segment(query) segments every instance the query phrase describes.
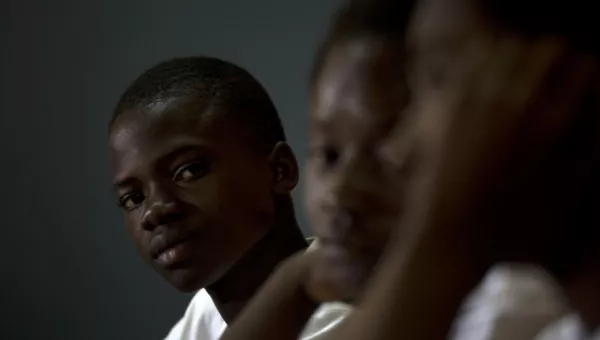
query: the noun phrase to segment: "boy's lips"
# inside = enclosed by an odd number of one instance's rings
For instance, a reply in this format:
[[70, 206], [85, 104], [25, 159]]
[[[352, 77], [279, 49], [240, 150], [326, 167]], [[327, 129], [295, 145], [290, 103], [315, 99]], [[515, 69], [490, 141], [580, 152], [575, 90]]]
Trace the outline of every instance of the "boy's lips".
[[155, 236], [151, 241], [150, 252], [152, 259], [157, 261], [161, 266], [168, 267], [173, 265], [186, 259], [190, 252], [190, 245], [195, 238], [196, 240], [196, 235], [192, 233], [186, 233], [184, 234], [163, 234]]
[[187, 240], [177, 244], [171, 247], [160, 253], [156, 260], [160, 265], [166, 268], [172, 268], [186, 261], [192, 254], [194, 249], [193, 248], [191, 240]]

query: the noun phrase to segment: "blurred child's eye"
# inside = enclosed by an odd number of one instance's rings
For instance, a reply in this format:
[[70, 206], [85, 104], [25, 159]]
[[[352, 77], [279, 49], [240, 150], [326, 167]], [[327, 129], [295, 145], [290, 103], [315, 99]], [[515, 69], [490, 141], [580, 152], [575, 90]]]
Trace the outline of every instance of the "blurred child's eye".
[[339, 158], [339, 153], [337, 149], [330, 146], [328, 146], [323, 149], [323, 159], [326, 165], [328, 166], [332, 166], [336, 164]]
[[448, 75], [446, 64], [441, 58], [437, 57], [435, 58], [425, 58], [418, 63], [417, 62], [416, 72], [417, 78], [413, 80], [422, 85], [429, 89], [438, 90], [442, 88], [447, 81]]
[[144, 200], [145, 198], [143, 194], [139, 193], [130, 193], [132, 194], [127, 194], [122, 196], [119, 200], [119, 206], [124, 209], [128, 211], [130, 211], [134, 209], [140, 205]]
[[431, 60], [427, 65], [427, 77], [429, 85], [434, 89], [438, 90], [443, 89], [448, 81], [449, 75], [448, 69], [449, 71], [448, 62], [440, 56], [439, 60]]
[[337, 148], [330, 146], [324, 145], [326, 146], [316, 146], [309, 149], [309, 158], [312, 158], [321, 163], [326, 167], [332, 167], [338, 162], [340, 155]]
[[176, 172], [174, 176], [174, 181], [189, 181], [193, 180], [198, 179], [206, 175], [209, 169], [209, 166], [207, 162], [197, 162], [195, 163], [187, 164], [179, 168]]

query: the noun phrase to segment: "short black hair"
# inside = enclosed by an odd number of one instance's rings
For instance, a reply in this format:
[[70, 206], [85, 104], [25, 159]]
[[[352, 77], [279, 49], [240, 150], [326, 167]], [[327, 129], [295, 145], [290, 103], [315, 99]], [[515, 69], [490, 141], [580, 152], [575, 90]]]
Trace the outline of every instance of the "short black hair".
[[191, 56], [171, 59], [161, 62], [142, 73], [125, 91], [121, 96], [115, 109], [109, 126], [111, 129], [115, 121], [123, 112], [139, 108], [155, 102], [175, 97], [193, 97], [205, 101], [208, 107], [224, 114], [230, 114], [242, 124], [265, 151], [270, 152], [277, 142], [286, 140], [284, 130], [278, 113], [270, 97], [264, 87], [247, 71], [241, 67], [227, 61], [212, 57], [202, 56]]
[[311, 73], [310, 78], [310, 84], [313, 85], [322, 70], [326, 58], [333, 46], [345, 40], [362, 36], [375, 35], [397, 44], [398, 48], [404, 48], [406, 32], [410, 15], [416, 1], [414, 0], [348, 0], [339, 10], [334, 13], [328, 33], [318, 49]]

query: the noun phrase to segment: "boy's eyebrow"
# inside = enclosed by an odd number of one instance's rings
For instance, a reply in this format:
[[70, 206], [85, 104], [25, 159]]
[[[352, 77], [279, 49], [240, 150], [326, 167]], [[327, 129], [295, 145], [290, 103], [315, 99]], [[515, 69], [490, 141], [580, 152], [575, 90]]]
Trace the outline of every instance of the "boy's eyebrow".
[[[187, 141], [180, 144], [181, 145], [176, 145], [169, 151], [162, 155], [160, 155], [151, 161], [151, 162], [155, 164], [160, 163], [167, 163], [177, 157], [181, 155], [189, 152], [201, 150], [206, 151], [207, 149], [206, 145], [200, 144], [196, 142], [191, 142]], [[113, 183], [113, 187], [116, 188], [130, 186], [137, 180], [132, 177], [127, 177], [121, 178], [117, 177]]]
[[201, 151], [207, 152], [208, 149], [206, 145], [195, 142], [182, 142], [181, 144], [173, 146], [171, 150], [162, 155], [160, 155], [153, 160], [153, 163], [163, 163], [168, 162], [182, 154], [188, 153], [194, 151], [196, 152], [200, 150]]
[[132, 177], [126, 177], [124, 178], [116, 178], [113, 183], [113, 188], [116, 189], [123, 187], [133, 186], [133, 184], [135, 181], [136, 180]]

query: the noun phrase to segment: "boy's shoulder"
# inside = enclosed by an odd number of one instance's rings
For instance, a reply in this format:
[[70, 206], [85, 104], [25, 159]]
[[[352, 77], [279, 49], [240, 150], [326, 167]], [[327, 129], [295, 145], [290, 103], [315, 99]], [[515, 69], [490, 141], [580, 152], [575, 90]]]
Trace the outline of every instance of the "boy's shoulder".
[[184, 315], [171, 330], [165, 340], [188, 340], [196, 339], [217, 340], [224, 331], [227, 326], [217, 309], [209, 294], [203, 288], [195, 294], [187, 308]]

